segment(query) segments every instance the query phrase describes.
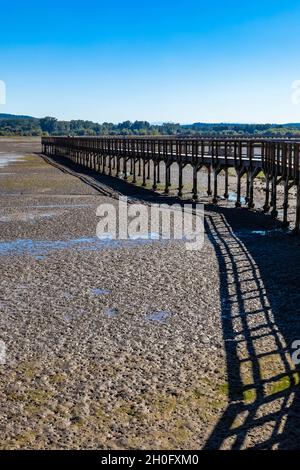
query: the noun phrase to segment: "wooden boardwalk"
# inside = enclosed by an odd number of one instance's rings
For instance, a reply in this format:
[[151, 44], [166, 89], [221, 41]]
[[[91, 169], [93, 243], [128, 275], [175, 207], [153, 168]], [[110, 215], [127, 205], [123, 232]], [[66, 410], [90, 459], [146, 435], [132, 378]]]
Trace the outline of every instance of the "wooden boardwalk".
[[207, 194], [211, 195], [214, 203], [218, 202], [218, 176], [222, 170], [225, 175], [225, 197], [228, 197], [228, 170], [234, 167], [237, 181], [236, 191], [237, 197], [236, 206], [241, 207], [241, 177], [247, 177], [246, 201], [250, 209], [254, 207], [254, 179], [263, 171], [265, 178], [265, 196], [264, 211], [268, 212], [272, 209], [271, 213], [274, 218], [278, 216], [277, 203], [277, 186], [281, 183], [284, 187], [283, 218], [283, 225], [288, 227], [289, 192], [291, 188], [296, 187], [297, 196], [294, 229], [295, 233], [300, 233], [300, 140], [248, 139], [235, 138], [221, 139], [195, 138], [176, 138], [168, 137], [105, 137], [101, 138], [75, 137], [42, 137], [42, 150], [44, 154], [68, 157], [75, 162], [101, 172], [112, 174], [113, 169], [118, 177], [122, 173], [126, 179], [129, 171], [133, 176], [133, 184], [138, 176], [142, 176], [144, 187], [150, 174], [150, 161], [153, 166], [153, 190], [157, 189], [157, 185], [160, 181], [160, 162], [165, 163], [165, 193], [168, 194], [171, 183], [171, 164], [178, 164], [178, 196], [182, 197], [183, 183], [183, 170], [186, 165], [191, 165], [193, 172], [193, 199], [198, 200], [198, 185], [197, 174], [203, 167], [207, 169]]

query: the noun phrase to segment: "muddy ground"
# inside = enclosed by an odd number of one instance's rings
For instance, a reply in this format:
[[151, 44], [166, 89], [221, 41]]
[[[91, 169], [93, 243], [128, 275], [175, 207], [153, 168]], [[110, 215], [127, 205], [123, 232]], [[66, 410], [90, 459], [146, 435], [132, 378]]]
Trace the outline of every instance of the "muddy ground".
[[[187, 251], [185, 242], [156, 240], [113, 243], [96, 239], [97, 207], [102, 203], [118, 204], [117, 195], [129, 193], [141, 201], [157, 197], [149, 190], [129, 187], [125, 182], [114, 183], [108, 178], [88, 176], [95, 183], [93, 187], [77, 177], [84, 172], [79, 167], [70, 174], [53, 166], [38, 155], [40, 145], [38, 139], [0, 139], [0, 392], [0, 448], [5, 449], [143, 449], [266, 448], [292, 449], [300, 447], [299, 376], [292, 358], [294, 340], [300, 339], [299, 238], [281, 230], [279, 223], [258, 212], [234, 208], [234, 202], [221, 201], [218, 207], [211, 205], [203, 190], [206, 218], [204, 247], [198, 251]], [[100, 193], [104, 183], [110, 195]]]

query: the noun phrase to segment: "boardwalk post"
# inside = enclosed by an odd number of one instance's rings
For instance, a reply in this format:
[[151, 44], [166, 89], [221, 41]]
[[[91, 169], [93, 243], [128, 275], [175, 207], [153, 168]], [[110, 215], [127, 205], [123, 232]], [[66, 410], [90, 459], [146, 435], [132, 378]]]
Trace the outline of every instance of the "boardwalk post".
[[183, 184], [183, 167], [182, 163], [179, 163], [178, 166], [179, 176], [178, 193], [178, 197], [182, 197], [183, 193], [182, 194]]
[[228, 188], [229, 184], [228, 183], [228, 167], [226, 166], [225, 170], [224, 168], [225, 176], [225, 189], [224, 196], [227, 200], [229, 196]]
[[134, 156], [133, 158], [133, 179], [132, 183], [136, 184], [137, 180], [136, 179], [136, 160]]
[[167, 170], [168, 172], [168, 186], [170, 189], [171, 185], [171, 167], [172, 163], [169, 163], [168, 166]]
[[155, 151], [155, 142], [152, 140], [150, 143], [151, 154], [151, 158], [153, 163], [153, 182], [152, 189], [155, 190], [157, 189], [157, 161]]
[[157, 162], [153, 161], [153, 187], [152, 185], [153, 190], [156, 190], [157, 188]]
[[148, 159], [147, 168], [147, 180], [150, 180], [150, 159]]
[[289, 226], [288, 217], [288, 211], [289, 205], [288, 201], [289, 197], [289, 178], [287, 175], [285, 180], [284, 187], [284, 193], [283, 212], [283, 227], [287, 227]]
[[228, 189], [229, 184], [228, 183], [228, 147], [228, 143], [229, 142], [225, 141], [224, 146], [225, 168], [224, 167], [225, 180], [225, 185], [224, 198], [227, 199], [228, 199], [229, 196]]
[[255, 171], [252, 171], [254, 170], [250, 168], [248, 171], [249, 175], [249, 191], [248, 204], [248, 208], [250, 209], [254, 208], [254, 183]]
[[245, 200], [248, 204], [249, 201], [250, 193], [250, 183], [249, 172], [247, 169], [246, 176], [246, 193]]
[[128, 178], [127, 173], [127, 157], [126, 154], [123, 160], [123, 166], [124, 178], [125, 182]]
[[160, 160], [158, 160], [157, 169], [157, 183], [159, 184], [161, 183], [160, 178]]
[[198, 168], [196, 163], [194, 163], [193, 168], [193, 198], [196, 202], [198, 199]]
[[218, 175], [220, 171], [220, 169], [219, 164], [218, 166], [214, 168], [214, 187], [213, 198], [212, 202], [215, 204], [219, 203], [218, 202]]
[[144, 158], [142, 163], [143, 173], [143, 179], [142, 186], [145, 187], [146, 187], [146, 161]]
[[236, 169], [237, 179], [237, 197], [235, 205], [235, 207], [240, 208], [241, 206], [241, 183], [242, 171], [240, 169]]
[[120, 158], [118, 157], [116, 157], [116, 177], [119, 177], [120, 175]]
[[269, 212], [270, 208], [270, 179], [269, 174], [265, 174], [266, 181], [265, 194], [265, 202], [263, 208], [263, 209], [265, 213]]
[[130, 160], [130, 175], [133, 175], [134, 158], [135, 157], [131, 157]]
[[170, 187], [169, 179], [170, 173], [168, 164], [166, 162], [165, 173], [165, 188], [164, 192], [165, 194], [169, 194], [169, 185]]
[[247, 144], [247, 157], [248, 161], [247, 176], [247, 198], [248, 208], [250, 209], [254, 207], [253, 200], [253, 177], [252, 158], [253, 150], [251, 141], [250, 143], [249, 141]]
[[210, 196], [212, 195], [211, 180], [211, 165], [208, 165], [207, 168], [207, 195]]
[[272, 169], [272, 177], [271, 198], [271, 203], [270, 205], [272, 206], [271, 217], [275, 219], [278, 215], [277, 206], [277, 175], [278, 175], [277, 171], [277, 167], [276, 163], [278, 154], [278, 146], [273, 144], [271, 145], [271, 149]]
[[272, 178], [272, 194], [271, 203], [272, 209], [271, 214], [272, 218], [276, 219], [278, 215], [277, 206], [277, 177], [275, 173]]

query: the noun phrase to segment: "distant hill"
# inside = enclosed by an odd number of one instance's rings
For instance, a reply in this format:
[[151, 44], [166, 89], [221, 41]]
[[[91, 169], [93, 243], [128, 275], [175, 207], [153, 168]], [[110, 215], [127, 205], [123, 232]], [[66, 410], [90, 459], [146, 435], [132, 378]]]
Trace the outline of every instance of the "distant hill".
[[216, 127], [223, 128], [241, 128], [245, 127], [264, 128], [281, 128], [279, 127], [288, 128], [300, 128], [300, 123], [288, 123], [280, 124], [272, 123], [274, 124], [266, 123], [262, 124], [250, 123], [229, 123], [231, 122], [225, 123], [227, 122], [221, 123], [213, 123], [195, 122], [197, 123], [190, 124], [186, 124], [182, 125], [182, 127], [189, 128], [193, 127], [206, 128], [212, 128]]
[[40, 119], [25, 115], [18, 115], [6, 114], [2, 113], [0, 116], [0, 136], [38, 136], [42, 135], [42, 131], [40, 121]]
[[20, 115], [6, 114], [0, 113], [0, 119], [6, 119], [4, 120], [13, 119], [33, 119], [31, 120], [38, 119], [31, 116], [24, 115]]
[[284, 127], [293, 128], [300, 129], [300, 123], [287, 123], [289, 124], [285, 124]]

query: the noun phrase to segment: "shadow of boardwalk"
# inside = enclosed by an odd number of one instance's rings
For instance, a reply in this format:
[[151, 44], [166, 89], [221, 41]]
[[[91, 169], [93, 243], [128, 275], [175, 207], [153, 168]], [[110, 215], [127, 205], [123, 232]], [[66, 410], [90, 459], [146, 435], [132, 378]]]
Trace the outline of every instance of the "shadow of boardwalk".
[[[121, 178], [100, 173], [99, 172], [84, 166], [77, 164], [68, 158], [61, 156], [43, 156], [47, 163], [53, 164], [54, 166], [58, 164], [60, 170], [66, 170], [78, 178], [86, 177], [90, 178], [84, 180], [85, 183], [90, 184], [97, 190], [97, 184], [98, 182], [100, 192], [103, 185], [113, 191], [123, 196], [127, 196], [129, 198], [137, 199], [149, 203], [183, 204], [184, 202], [176, 196], [166, 196], [155, 191], [147, 187], [138, 186]], [[38, 153], [36, 154], [40, 156], [42, 154]]]
[[249, 227], [257, 225], [261, 215], [233, 209], [217, 209], [210, 207], [210, 213], [206, 219], [206, 229], [209, 237], [214, 246], [219, 261], [222, 311], [222, 323], [227, 362], [229, 404], [208, 439], [204, 448], [209, 449], [220, 449], [224, 448], [237, 449], [250, 448], [275, 449], [300, 449], [300, 411], [299, 376], [291, 359], [293, 341], [300, 338], [300, 248], [299, 239], [277, 231], [265, 232], [254, 232]]

